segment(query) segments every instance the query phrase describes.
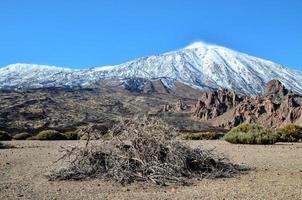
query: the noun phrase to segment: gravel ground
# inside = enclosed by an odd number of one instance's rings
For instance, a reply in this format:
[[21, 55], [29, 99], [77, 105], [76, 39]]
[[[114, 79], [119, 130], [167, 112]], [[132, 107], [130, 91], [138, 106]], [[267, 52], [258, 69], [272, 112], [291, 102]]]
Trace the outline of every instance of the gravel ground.
[[183, 187], [167, 186], [169, 187], [147, 186], [136, 184], [125, 187], [108, 182], [104, 182], [97, 180], [49, 182], [43, 175], [47, 172], [48, 168], [60, 155], [60, 146], [83, 144], [83, 141], [49, 141], [45, 142], [39, 141], [12, 141], [6, 143], [10, 143], [18, 147], [13, 149], [0, 149], [0, 199], [83, 199], [87, 200], [92, 199], [188, 199], [302, 199], [302, 143], [292, 144], [282, 144], [259, 146], [261, 145], [237, 145], [229, 144], [223, 141], [195, 141], [189, 142], [191, 146], [203, 145], [207, 148], [216, 148], [217, 151], [226, 154], [232, 160], [237, 163], [245, 163], [253, 168], [248, 174], [226, 179], [222, 179], [195, 181], [193, 186]]

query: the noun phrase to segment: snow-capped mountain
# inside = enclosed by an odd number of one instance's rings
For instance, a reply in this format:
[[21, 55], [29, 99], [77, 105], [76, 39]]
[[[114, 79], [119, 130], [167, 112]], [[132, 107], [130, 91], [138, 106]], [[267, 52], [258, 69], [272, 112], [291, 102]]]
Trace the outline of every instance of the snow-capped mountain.
[[114, 66], [97, 67], [83, 70], [73, 70], [66, 68], [62, 68], [38, 65], [22, 64], [14, 64], [0, 69], [0, 88], [18, 88], [57, 87], [65, 87], [82, 86], [86, 87], [93, 86], [93, 83], [105, 79], [127, 79], [131, 78], [160, 79], [169, 87], [173, 87], [173, 80], [179, 81], [197, 88], [203, 89], [207, 88], [228, 88], [244, 94], [256, 95], [262, 92], [265, 83], [273, 79], [278, 79], [288, 88], [294, 91], [302, 94], [302, 72], [289, 69], [281, 65], [222, 47], [214, 45], [210, 45], [200, 42], [196, 42], [182, 49], [170, 52], [160, 55], [144, 57], [122, 64]]

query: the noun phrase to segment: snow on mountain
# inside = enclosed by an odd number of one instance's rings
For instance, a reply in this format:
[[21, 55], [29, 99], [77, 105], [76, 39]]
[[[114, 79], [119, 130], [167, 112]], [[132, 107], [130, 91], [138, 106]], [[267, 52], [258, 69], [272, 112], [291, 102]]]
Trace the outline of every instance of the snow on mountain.
[[4, 68], [0, 69], [0, 88], [32, 88], [57, 86], [55, 87], [90, 86], [97, 81], [105, 79], [127, 79], [131, 78], [160, 79], [169, 87], [173, 87], [172, 80], [176, 80], [200, 89], [209, 88], [228, 88], [241, 93], [255, 95], [261, 93], [266, 82], [274, 79], [278, 79], [288, 88], [294, 91], [302, 94], [302, 72], [289, 69], [281, 65], [231, 50], [221, 46], [210, 45], [200, 42], [196, 42], [182, 49], [155, 56], [150, 56], [141, 58], [122, 64], [114, 66], [97, 67], [83, 70], [73, 70], [65, 68], [61, 68], [37, 65], [21, 64], [10, 65]]
[[30, 64], [17, 64], [13, 64], [6, 67], [0, 69], [0, 88], [16, 88], [14, 87], [23, 88], [29, 88], [48, 87], [55, 86], [59, 85], [63, 83], [68, 79], [68, 75], [73, 71], [67, 68], [61, 68], [53, 66], [42, 65]]

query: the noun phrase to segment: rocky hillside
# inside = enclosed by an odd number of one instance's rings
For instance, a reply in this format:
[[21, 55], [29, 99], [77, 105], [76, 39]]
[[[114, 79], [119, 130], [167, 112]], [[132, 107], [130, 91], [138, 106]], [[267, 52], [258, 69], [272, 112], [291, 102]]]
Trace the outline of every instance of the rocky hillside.
[[[151, 81], [139, 78], [120, 81], [98, 81], [93, 88], [45, 88], [21, 90], [0, 90], [0, 130], [4, 130], [12, 134], [24, 132], [36, 133], [42, 130], [53, 129], [61, 131], [87, 130], [104, 133], [122, 118], [130, 118], [136, 115], [146, 115], [159, 117], [179, 130], [184, 131], [200, 131], [228, 129], [243, 123], [259, 123], [271, 127], [277, 127], [287, 123], [294, 123], [302, 125], [302, 96], [294, 93], [287, 89], [277, 80], [270, 81], [261, 96], [254, 97], [242, 96], [233, 91], [226, 89], [204, 92], [200, 91], [180, 82], [175, 82], [172, 90], [160, 79]], [[142, 88], [140, 82], [145, 82]]]
[[302, 126], [302, 96], [294, 93], [284, 87], [280, 81], [276, 80], [273, 80], [268, 82], [262, 95], [254, 97], [243, 96], [241, 97], [235, 93], [227, 90], [221, 90], [212, 92], [208, 92], [202, 95], [192, 109], [193, 116], [203, 121], [207, 121], [213, 125], [226, 128], [230, 128], [238, 125], [242, 123], [257, 123], [269, 127], [279, 127], [289, 123], [294, 123]]
[[122, 118], [128, 118], [138, 114], [143, 115], [157, 116], [161, 118], [178, 129], [183, 130], [196, 131], [210, 128], [205, 123], [201, 123], [197, 120], [192, 118], [190, 112], [191, 107], [197, 99], [200, 91], [192, 88], [180, 82], [175, 82], [173, 91], [168, 88], [159, 80], [150, 81], [139, 79], [134, 81], [140, 82], [145, 81], [145, 87], [141, 88], [139, 83], [136, 88], [132, 78], [131, 83], [116, 81], [101, 81], [94, 85], [94, 88], [75, 88], [71, 89], [65, 88], [44, 88], [19, 91], [5, 90], [0, 91], [0, 130], [5, 130], [12, 134], [24, 132], [28, 132], [33, 133], [48, 129], [53, 129], [61, 131], [79, 130], [90, 130], [104, 132]]

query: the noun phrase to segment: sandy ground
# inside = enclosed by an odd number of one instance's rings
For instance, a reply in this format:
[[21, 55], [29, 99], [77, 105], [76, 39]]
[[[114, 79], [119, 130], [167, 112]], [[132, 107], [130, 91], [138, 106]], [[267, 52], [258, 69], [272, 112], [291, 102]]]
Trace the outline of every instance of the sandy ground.
[[223, 141], [194, 141], [189, 143], [193, 146], [202, 145], [208, 148], [214, 148], [218, 151], [228, 155], [231, 160], [238, 163], [245, 163], [254, 169], [247, 174], [233, 178], [223, 179], [195, 181], [193, 186], [185, 187], [164, 187], [152, 186], [146, 187], [136, 184], [125, 187], [112, 183], [104, 182], [98, 180], [49, 182], [44, 176], [52, 162], [56, 160], [60, 155], [60, 146], [76, 145], [80, 141], [62, 141], [58, 142], [54, 141], [45, 142], [39, 141], [13, 141], [9, 142], [19, 148], [0, 150], [0, 199], [83, 199], [87, 200], [92, 199], [184, 199], [188, 200], [191, 199], [302, 199], [302, 143], [294, 144], [281, 144], [260, 146], [258, 145], [235, 145], [229, 144]]

